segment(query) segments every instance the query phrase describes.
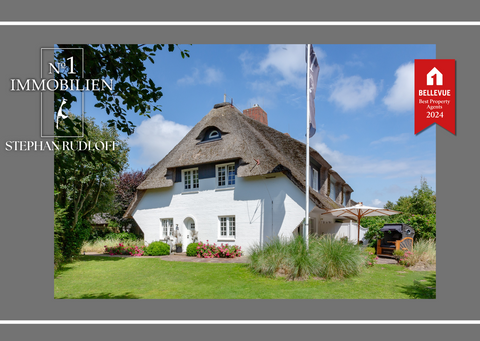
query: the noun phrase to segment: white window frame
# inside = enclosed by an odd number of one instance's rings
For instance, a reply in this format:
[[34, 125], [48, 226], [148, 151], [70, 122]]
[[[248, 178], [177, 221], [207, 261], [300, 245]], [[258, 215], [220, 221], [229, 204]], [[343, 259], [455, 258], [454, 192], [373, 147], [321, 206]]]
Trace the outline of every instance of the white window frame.
[[314, 190], [318, 192], [318, 172], [315, 168], [311, 167], [311, 178], [312, 176], [311, 182], [311, 186]]
[[[183, 191], [198, 191], [199, 189], [199, 179], [198, 168], [189, 168], [191, 169], [186, 169], [182, 170], [182, 181]], [[190, 188], [186, 188], [186, 183], [187, 177], [190, 177]], [[195, 176], [194, 175], [196, 172], [196, 184], [194, 180]]]
[[[234, 215], [230, 215], [232, 216], [219, 216], [218, 219], [219, 228], [218, 233], [218, 239], [221, 240], [235, 240], [236, 238], [236, 219]], [[222, 228], [225, 227], [225, 234], [221, 234], [223, 233]], [[225, 221], [225, 225], [222, 225], [223, 221]]]
[[[161, 229], [161, 234], [163, 238], [167, 237], [168, 236], [173, 236], [174, 229], [173, 218], [161, 218], [160, 220], [162, 231]], [[170, 225], [167, 224], [170, 222]], [[165, 225], [164, 223], [165, 221]]]
[[[216, 177], [215, 175], [216, 183], [216, 187], [219, 188], [231, 188], [235, 187], [236, 180], [235, 167], [235, 163], [225, 163], [227, 164], [222, 164], [216, 165], [215, 171]], [[224, 178], [225, 184], [223, 185], [219, 184], [220, 179], [219, 178], [219, 169], [221, 168], [225, 168], [225, 180]], [[233, 184], [229, 184], [229, 167], [233, 167], [234, 176], [233, 180]]]
[[[335, 201], [336, 201], [336, 194], [337, 196], [336, 189], [336, 180], [332, 177], [330, 177], [330, 198]], [[333, 193], [334, 198], [332, 198], [332, 191]]]
[[[316, 219], [311, 217], [309, 217], [309, 232], [308, 230], [309, 235], [313, 235], [311, 234], [317, 235], [318, 233], [317, 225], [316, 223]], [[314, 229], [313, 233], [312, 231], [312, 225]]]
[[218, 130], [215, 130], [211, 131], [208, 138], [211, 139], [220, 138], [220, 132], [219, 134]]

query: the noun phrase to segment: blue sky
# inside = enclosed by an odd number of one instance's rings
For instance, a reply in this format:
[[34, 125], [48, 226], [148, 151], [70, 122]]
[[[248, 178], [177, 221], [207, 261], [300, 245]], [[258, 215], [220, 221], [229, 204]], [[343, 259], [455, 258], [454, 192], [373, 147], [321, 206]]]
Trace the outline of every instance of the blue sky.
[[[388, 200], [394, 202], [401, 196], [410, 195], [413, 188], [419, 185], [422, 175], [434, 190], [436, 180], [435, 127], [430, 127], [414, 136], [414, 98], [413, 65], [415, 59], [435, 59], [435, 45], [329, 45], [313, 44], [321, 66], [315, 101], [317, 132], [310, 140], [311, 145], [323, 156], [354, 190], [352, 199], [368, 205], [383, 206]], [[228, 102], [232, 98], [236, 107], [242, 111], [258, 103], [267, 113], [270, 126], [305, 143], [306, 110], [305, 45], [181, 45], [190, 51], [190, 58], [183, 59], [175, 52], [160, 51], [155, 58], [155, 64], [148, 64], [147, 73], [163, 91], [163, 96], [157, 104], [161, 105], [162, 112], [154, 111], [151, 120], [132, 112], [127, 116], [137, 127], [135, 133], [128, 138], [130, 148], [129, 169], [144, 169], [162, 159], [202, 117], [212, 109], [214, 104], [222, 102], [226, 92]], [[97, 123], [108, 120], [109, 116], [95, 107], [91, 97], [85, 96], [85, 116], [95, 117]], [[71, 112], [77, 113], [80, 109], [74, 105]]]

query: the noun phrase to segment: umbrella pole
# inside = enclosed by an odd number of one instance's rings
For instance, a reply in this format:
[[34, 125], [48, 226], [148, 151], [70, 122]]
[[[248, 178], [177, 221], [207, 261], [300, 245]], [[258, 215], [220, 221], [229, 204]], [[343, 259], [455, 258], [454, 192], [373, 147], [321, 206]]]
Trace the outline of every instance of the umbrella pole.
[[360, 237], [360, 218], [359, 216], [357, 220], [358, 226], [358, 231], [357, 240], [357, 244], [360, 245], [360, 240], [359, 235]]

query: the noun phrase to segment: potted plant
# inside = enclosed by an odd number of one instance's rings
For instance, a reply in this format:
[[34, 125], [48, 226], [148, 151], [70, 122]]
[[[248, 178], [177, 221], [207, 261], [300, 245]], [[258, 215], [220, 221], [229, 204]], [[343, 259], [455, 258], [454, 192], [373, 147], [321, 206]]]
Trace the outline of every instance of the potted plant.
[[176, 245], [176, 253], [181, 253], [182, 251], [181, 233], [180, 233], [178, 229], [178, 224], [175, 233], [174, 231], [174, 236], [176, 240], [175, 247]]

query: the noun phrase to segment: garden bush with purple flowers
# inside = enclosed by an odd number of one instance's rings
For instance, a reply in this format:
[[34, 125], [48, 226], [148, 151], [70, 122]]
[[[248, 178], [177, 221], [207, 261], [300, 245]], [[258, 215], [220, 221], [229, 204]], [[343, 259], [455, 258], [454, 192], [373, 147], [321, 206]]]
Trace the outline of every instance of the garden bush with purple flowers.
[[216, 245], [216, 243], [210, 244], [207, 239], [207, 243], [199, 242], [197, 248], [197, 258], [233, 258], [240, 257], [242, 254], [241, 247], [234, 245], [229, 245], [228, 243], [224, 245], [223, 243], [219, 246]]
[[122, 255], [139, 256], [143, 256], [145, 251], [144, 250], [145, 246], [127, 246], [127, 248], [124, 244], [120, 243], [118, 244], [120, 245], [111, 247], [105, 246], [105, 253], [107, 253], [110, 255]]

